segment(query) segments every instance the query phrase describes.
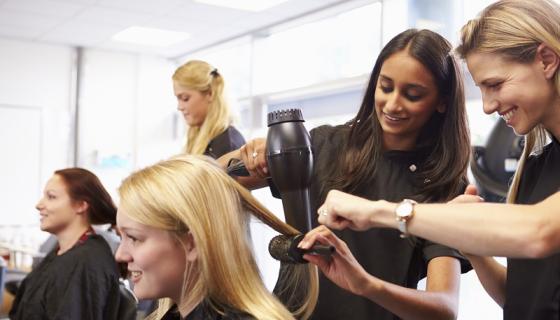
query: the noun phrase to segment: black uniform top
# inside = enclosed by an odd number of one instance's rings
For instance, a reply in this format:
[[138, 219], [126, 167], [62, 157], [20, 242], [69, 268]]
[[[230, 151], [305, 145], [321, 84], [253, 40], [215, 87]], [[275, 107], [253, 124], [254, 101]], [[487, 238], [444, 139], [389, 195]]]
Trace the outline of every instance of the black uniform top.
[[227, 153], [240, 148], [245, 144], [245, 140], [241, 134], [237, 129], [230, 125], [226, 130], [211, 140], [208, 145], [204, 153], [206, 155], [216, 159]]
[[[461, 260], [464, 273], [471, 268], [456, 250], [422, 239], [414, 237], [402, 239], [398, 230], [377, 228], [362, 232], [355, 232], [351, 230], [345, 230], [336, 233], [348, 246], [358, 261], [367, 272], [383, 280], [409, 288], [416, 288], [418, 281], [426, 276], [428, 262], [435, 257], [444, 256], [456, 257]], [[414, 196], [416, 188], [413, 178], [415, 169], [412, 165], [419, 169], [427, 153], [424, 149], [414, 151], [387, 151], [379, 162], [376, 176], [371, 178], [371, 184], [354, 194], [373, 200], [382, 199], [395, 202]], [[320, 290], [318, 302], [312, 318], [320, 320], [339, 319], [349, 320], [354, 319], [399, 319], [394, 315], [370, 300], [352, 294], [340, 288], [321, 274], [320, 279]], [[314, 177], [311, 187], [311, 200], [313, 213], [324, 200], [320, 198], [320, 188], [332, 175], [336, 158], [340, 157], [342, 148], [346, 142], [349, 127], [345, 125], [336, 127], [326, 126], [319, 127], [311, 131], [311, 137], [314, 155]]]
[[23, 281], [18, 291], [10, 313], [10, 320], [40, 320], [44, 319], [69, 320], [120, 320], [118, 315], [120, 302], [119, 285], [119, 276], [115, 260], [106, 241], [100, 235], [91, 235], [60, 256], [56, 254], [57, 249], [51, 251], [37, 267]]
[[166, 313], [160, 320], [254, 320], [255, 318], [245, 313], [239, 311], [235, 311], [232, 309], [228, 309], [225, 314], [221, 314], [212, 308], [211, 308], [209, 304], [205, 302], [201, 302], [198, 306], [189, 313], [186, 317], [182, 319], [177, 309], [177, 306], [175, 305], [170, 309]]
[[[543, 259], [508, 259], [506, 291], [506, 299], [504, 307], [504, 319], [508, 320], [515, 319], [532, 320], [560, 319], [560, 253]], [[533, 204], [541, 201], [560, 190], [560, 143], [555, 139], [546, 146], [540, 155], [528, 157], [521, 179], [516, 202], [522, 204]]]

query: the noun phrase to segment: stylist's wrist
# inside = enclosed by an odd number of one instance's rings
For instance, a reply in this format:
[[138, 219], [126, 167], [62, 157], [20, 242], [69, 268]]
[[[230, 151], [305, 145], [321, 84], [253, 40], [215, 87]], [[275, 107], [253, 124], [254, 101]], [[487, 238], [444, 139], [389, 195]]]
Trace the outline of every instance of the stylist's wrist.
[[372, 207], [370, 211], [370, 223], [372, 227], [380, 227], [397, 228], [397, 225], [395, 217], [395, 209], [398, 204], [383, 200], [378, 201], [372, 201], [371, 204]]
[[370, 299], [379, 295], [384, 289], [384, 285], [382, 281], [371, 275], [367, 274], [364, 278], [360, 283], [360, 285], [356, 287], [353, 293], [357, 295], [365, 298]]

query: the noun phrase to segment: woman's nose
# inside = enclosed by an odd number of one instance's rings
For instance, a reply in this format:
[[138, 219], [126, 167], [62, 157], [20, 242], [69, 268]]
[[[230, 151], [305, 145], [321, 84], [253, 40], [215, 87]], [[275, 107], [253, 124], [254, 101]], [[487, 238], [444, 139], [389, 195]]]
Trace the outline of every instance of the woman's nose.
[[388, 95], [387, 96], [387, 100], [384, 107], [384, 112], [391, 113], [395, 113], [399, 111], [402, 108], [399, 94], [395, 91]]
[[122, 240], [118, 247], [116, 252], [115, 253], [115, 259], [119, 262], [128, 262], [132, 260], [131, 257], [126, 251], [122, 242]]
[[183, 101], [178, 99], [177, 110], [182, 112], [186, 110], [187, 108], [186, 109], [187, 102]]
[[44, 206], [42, 200], [43, 199], [40, 199], [35, 206], [36, 209], [40, 211], [43, 207], [44, 209]]
[[491, 94], [487, 94], [483, 93], [482, 96], [483, 107], [483, 111], [487, 114], [491, 114], [497, 111], [499, 106], [499, 104], [497, 100]]

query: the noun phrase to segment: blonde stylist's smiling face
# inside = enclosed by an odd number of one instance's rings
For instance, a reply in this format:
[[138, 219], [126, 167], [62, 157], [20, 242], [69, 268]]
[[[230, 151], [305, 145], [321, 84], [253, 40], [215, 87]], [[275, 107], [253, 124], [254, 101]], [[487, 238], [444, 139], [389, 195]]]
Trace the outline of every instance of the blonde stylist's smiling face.
[[123, 209], [119, 208], [117, 215], [117, 226], [120, 231], [122, 239], [116, 254], [117, 261], [127, 263], [130, 274], [130, 279], [134, 285], [134, 293], [140, 299], [154, 299], [167, 297], [175, 300], [181, 297], [182, 284], [186, 268], [186, 255], [184, 247], [170, 232], [145, 225], [131, 219]]
[[475, 83], [481, 90], [484, 112], [488, 114], [496, 113], [519, 135], [524, 135], [528, 133], [539, 124], [550, 130], [555, 127], [555, 119], [558, 119], [558, 105], [559, 95], [553, 79], [555, 75], [555, 69], [546, 69], [547, 64], [537, 54], [533, 61], [525, 63], [520, 63], [511, 61], [498, 54], [474, 52], [468, 55], [466, 59], [467, 65]]

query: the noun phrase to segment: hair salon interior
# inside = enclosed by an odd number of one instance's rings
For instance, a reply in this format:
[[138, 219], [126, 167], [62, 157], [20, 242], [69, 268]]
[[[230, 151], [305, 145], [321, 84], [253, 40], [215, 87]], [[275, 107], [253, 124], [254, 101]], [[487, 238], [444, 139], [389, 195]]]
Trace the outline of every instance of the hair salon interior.
[[[461, 26], [493, 1], [487, 0], [262, 0], [258, 1], [214, 0], [0, 0], [0, 200], [0, 319], [7, 319], [17, 284], [46, 253], [42, 249], [50, 234], [40, 230], [36, 205], [46, 182], [56, 170], [68, 167], [83, 167], [95, 173], [118, 205], [117, 189], [124, 178], [134, 171], [181, 152], [184, 145], [187, 128], [177, 107], [172, 78], [175, 69], [187, 61], [196, 59], [210, 62], [224, 78], [235, 125], [246, 139], [267, 136], [267, 113], [280, 109], [301, 108], [307, 130], [325, 124], [339, 124], [350, 120], [357, 112], [375, 60], [381, 49], [391, 38], [408, 28], [428, 29], [439, 33], [456, 46]], [[522, 144], [507, 127], [501, 126], [497, 116], [483, 114], [480, 92], [464, 68], [467, 109], [474, 156], [469, 166], [469, 177], [490, 200], [502, 202]], [[461, 274], [459, 319], [502, 319], [501, 310], [484, 291], [473, 272]], [[278, 275], [279, 263], [268, 255], [267, 245], [274, 232], [261, 223], [251, 223], [253, 251], [266, 286], [272, 291]], [[282, 203], [265, 188], [253, 191], [254, 195], [282, 219]]]

